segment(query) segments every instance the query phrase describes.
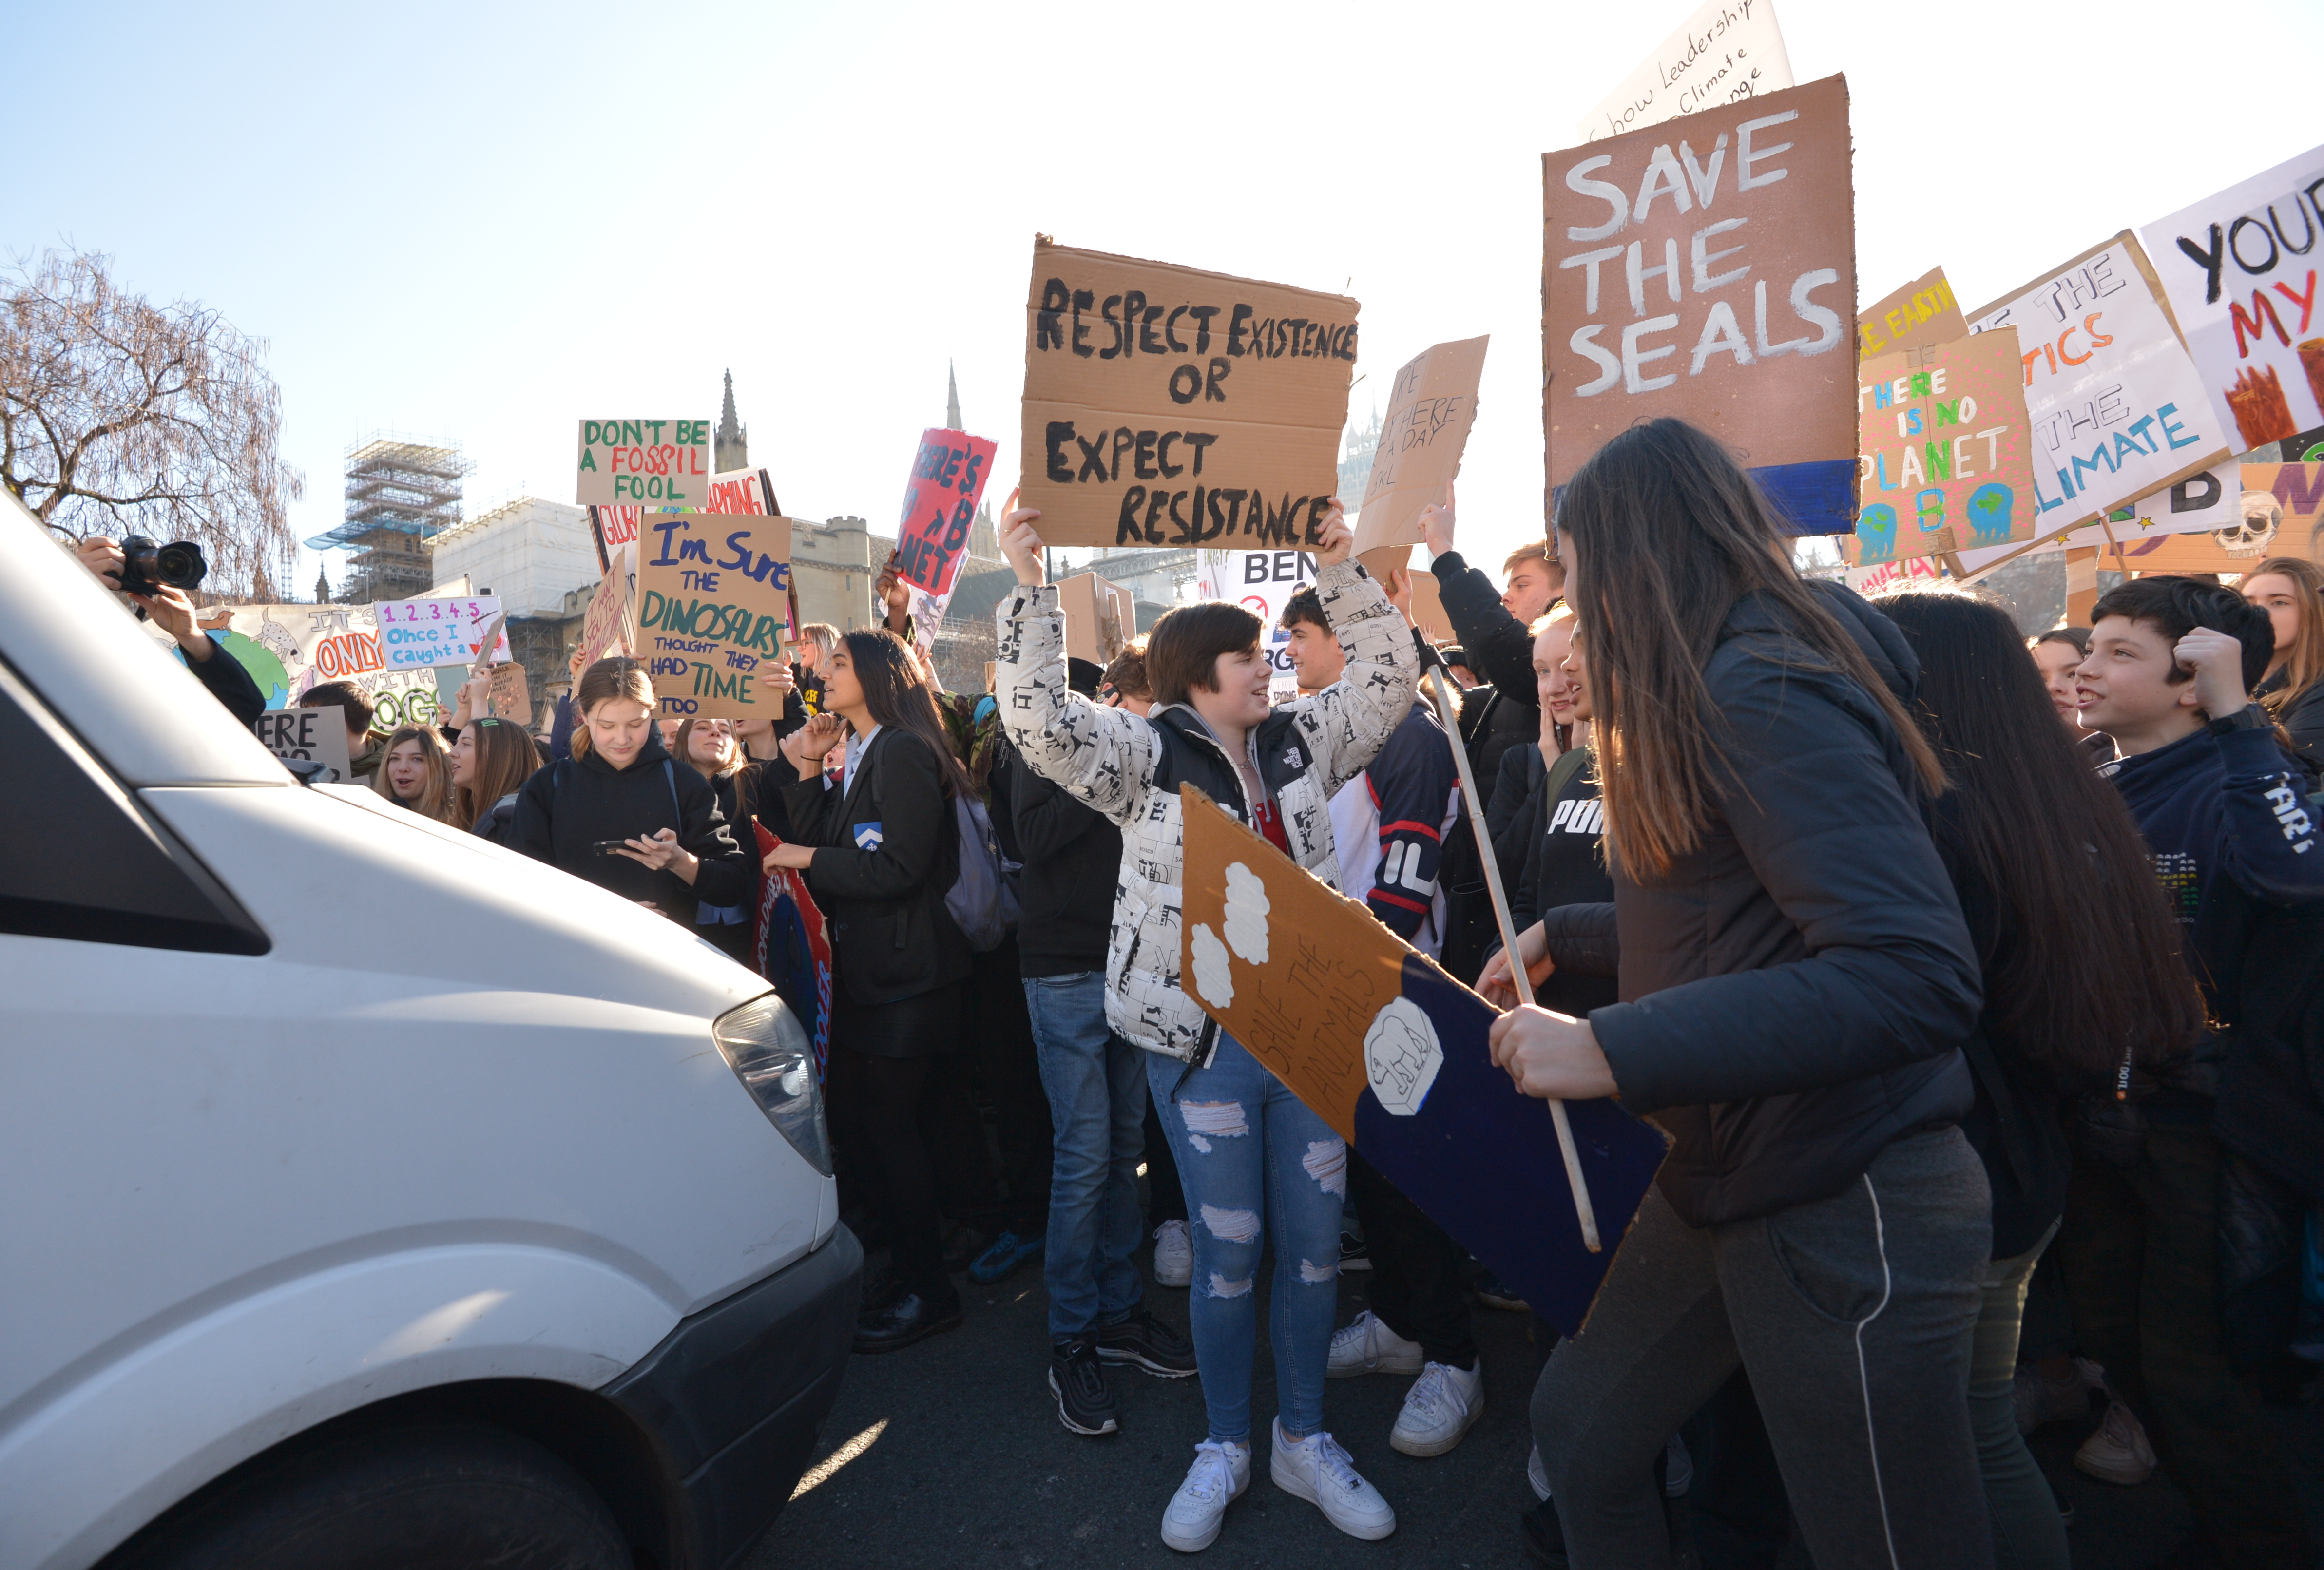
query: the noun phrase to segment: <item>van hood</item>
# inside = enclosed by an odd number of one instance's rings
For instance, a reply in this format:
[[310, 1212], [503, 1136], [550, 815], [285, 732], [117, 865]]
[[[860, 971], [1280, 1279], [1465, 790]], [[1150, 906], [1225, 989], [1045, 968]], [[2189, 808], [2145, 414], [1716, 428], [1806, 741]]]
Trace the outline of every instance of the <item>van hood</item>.
[[327, 785], [315, 789], [149, 788], [137, 794], [235, 895], [272, 941], [271, 963], [308, 963], [381, 974], [381, 997], [463, 991], [560, 994], [710, 1019], [770, 990], [768, 983], [678, 923], [529, 857], [420, 817], [364, 788]]

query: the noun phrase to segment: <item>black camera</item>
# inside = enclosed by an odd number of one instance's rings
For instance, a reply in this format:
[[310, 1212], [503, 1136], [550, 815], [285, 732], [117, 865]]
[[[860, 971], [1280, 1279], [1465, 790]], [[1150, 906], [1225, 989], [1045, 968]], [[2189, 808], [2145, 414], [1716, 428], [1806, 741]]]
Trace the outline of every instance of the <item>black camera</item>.
[[194, 589], [207, 575], [208, 564], [198, 545], [188, 540], [161, 544], [147, 537], [131, 535], [121, 542], [124, 563], [117, 575], [122, 591], [151, 596], [163, 585], [188, 591]]

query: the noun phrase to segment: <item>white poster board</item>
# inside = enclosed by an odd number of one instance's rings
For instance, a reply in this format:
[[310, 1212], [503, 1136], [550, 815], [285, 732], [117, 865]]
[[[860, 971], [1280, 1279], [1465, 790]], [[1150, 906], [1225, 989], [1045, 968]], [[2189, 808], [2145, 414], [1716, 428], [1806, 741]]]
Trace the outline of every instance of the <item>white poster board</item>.
[[1710, 108], [1796, 85], [1771, 0], [1707, 0], [1577, 125], [1578, 140], [1585, 143]]
[[[484, 626], [503, 611], [498, 596], [430, 596], [374, 605], [380, 633], [380, 651], [387, 670], [431, 670], [438, 666], [472, 664], [482, 657], [481, 642]], [[493, 658], [502, 661], [511, 658], [504, 627], [496, 639]]]
[[1288, 651], [1288, 636], [1277, 625], [1285, 606], [1300, 589], [1314, 585], [1313, 555], [1299, 551], [1196, 551], [1198, 596], [1203, 600], [1240, 604], [1263, 623], [1262, 641], [1273, 670], [1269, 690], [1270, 701], [1282, 702], [1296, 697], [1296, 683]]
[[2024, 373], [2024, 392], [2034, 438], [2033, 464], [2039, 533], [2152, 494], [2193, 471], [2224, 461], [2231, 455], [2231, 426], [2222, 425], [2204, 391], [2201, 378], [2142, 272], [2133, 237], [2126, 232], [1980, 312], [1969, 325], [1972, 335], [2007, 326], [2017, 328]]
[[332, 771], [327, 778], [318, 778], [313, 783], [345, 783], [353, 778], [344, 709], [335, 706], [313, 708], [289, 708], [267, 711], [260, 715], [253, 726], [259, 739], [277, 758], [322, 762]]

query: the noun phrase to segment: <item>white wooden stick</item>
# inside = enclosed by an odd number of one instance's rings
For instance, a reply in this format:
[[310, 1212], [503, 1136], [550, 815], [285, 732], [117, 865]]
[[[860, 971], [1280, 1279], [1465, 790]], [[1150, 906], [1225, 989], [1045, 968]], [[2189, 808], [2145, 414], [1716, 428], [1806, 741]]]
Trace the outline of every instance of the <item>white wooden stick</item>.
[[[1521, 958], [1512, 916], [1502, 884], [1471, 763], [1458, 726], [1458, 711], [1442, 666], [1432, 663], [1425, 672], [1453, 753], [1484, 872], [1488, 893], [1493, 906], [1515, 988], [1523, 1005], [1531, 1006], [1535, 1002], [1530, 978]], [[1601, 1242], [1565, 1108], [1561, 1099], [1550, 1098], [1547, 1103], [1566, 1170], [1583, 1242], [1591, 1252], [1601, 1251]]]

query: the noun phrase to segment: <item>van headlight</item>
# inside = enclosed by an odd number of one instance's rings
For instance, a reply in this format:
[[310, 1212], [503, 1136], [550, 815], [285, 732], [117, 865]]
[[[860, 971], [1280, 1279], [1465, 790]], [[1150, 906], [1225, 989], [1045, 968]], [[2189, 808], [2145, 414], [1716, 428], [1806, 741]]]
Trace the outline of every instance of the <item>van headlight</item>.
[[820, 1174], [833, 1174], [831, 1150], [808, 1039], [798, 1020], [775, 993], [770, 992], [719, 1017], [712, 1025], [714, 1039], [724, 1057], [770, 1121]]

